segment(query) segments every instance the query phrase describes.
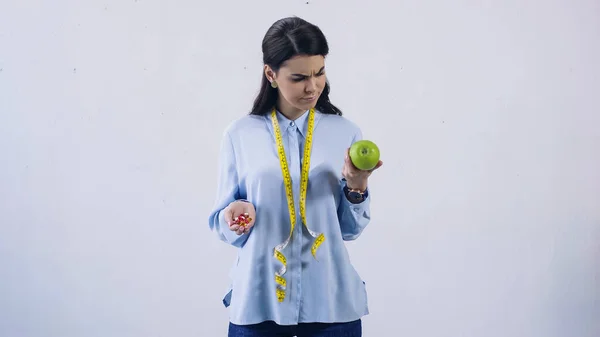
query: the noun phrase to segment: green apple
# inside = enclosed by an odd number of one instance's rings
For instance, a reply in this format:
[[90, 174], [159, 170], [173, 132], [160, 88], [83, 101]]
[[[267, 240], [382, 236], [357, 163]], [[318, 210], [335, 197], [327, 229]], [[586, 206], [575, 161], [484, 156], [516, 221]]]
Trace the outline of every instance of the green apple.
[[349, 151], [350, 158], [355, 167], [361, 170], [370, 170], [374, 168], [378, 163], [380, 158], [380, 152], [378, 146], [374, 142], [367, 140], [359, 140], [352, 144]]

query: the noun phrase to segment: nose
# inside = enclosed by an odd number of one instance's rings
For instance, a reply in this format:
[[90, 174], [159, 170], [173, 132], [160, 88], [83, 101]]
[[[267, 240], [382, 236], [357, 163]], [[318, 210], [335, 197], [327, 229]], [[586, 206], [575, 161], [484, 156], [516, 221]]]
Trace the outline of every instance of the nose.
[[316, 91], [317, 87], [316, 78], [312, 77], [306, 81], [306, 85], [305, 90], [307, 93], [312, 93]]

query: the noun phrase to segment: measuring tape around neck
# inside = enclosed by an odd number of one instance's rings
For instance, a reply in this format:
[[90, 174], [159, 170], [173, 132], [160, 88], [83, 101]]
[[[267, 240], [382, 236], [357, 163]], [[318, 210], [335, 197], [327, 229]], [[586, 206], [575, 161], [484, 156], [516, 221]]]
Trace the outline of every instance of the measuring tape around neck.
[[[274, 130], [280, 164], [284, 181], [291, 226], [289, 235], [285, 241], [274, 248], [274, 255], [276, 259], [282, 263], [281, 269], [275, 273], [275, 280], [277, 284], [276, 292], [279, 303], [284, 301], [286, 292], [286, 281], [283, 276], [286, 271], [287, 262], [285, 256], [282, 252], [290, 242], [296, 221], [296, 211], [294, 201], [291, 176], [288, 166], [275, 107], [271, 114], [271, 120]], [[305, 145], [301, 173], [300, 196], [300, 212], [302, 221], [310, 234], [315, 240], [310, 251], [316, 260], [316, 251], [325, 239], [324, 234], [315, 232], [308, 228], [306, 217], [306, 200], [312, 143], [315, 113], [314, 109], [310, 109], [308, 119], [308, 128]]]

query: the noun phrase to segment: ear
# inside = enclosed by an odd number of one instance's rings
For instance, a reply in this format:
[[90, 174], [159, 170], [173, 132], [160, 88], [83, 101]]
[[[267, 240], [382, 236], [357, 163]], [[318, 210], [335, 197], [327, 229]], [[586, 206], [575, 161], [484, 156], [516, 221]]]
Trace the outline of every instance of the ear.
[[271, 82], [273, 82], [274, 81], [276, 77], [276, 73], [274, 72], [270, 66], [266, 65], [265, 64], [264, 69], [265, 75], [267, 79]]

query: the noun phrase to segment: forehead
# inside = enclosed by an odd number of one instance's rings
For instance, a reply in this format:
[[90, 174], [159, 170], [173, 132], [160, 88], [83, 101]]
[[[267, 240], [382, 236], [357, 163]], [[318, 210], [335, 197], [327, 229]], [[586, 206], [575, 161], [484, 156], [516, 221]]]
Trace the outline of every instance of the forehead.
[[320, 55], [308, 56], [304, 55], [300, 55], [289, 59], [282, 65], [281, 70], [291, 73], [306, 74], [310, 74], [319, 72], [324, 65], [324, 57]]

